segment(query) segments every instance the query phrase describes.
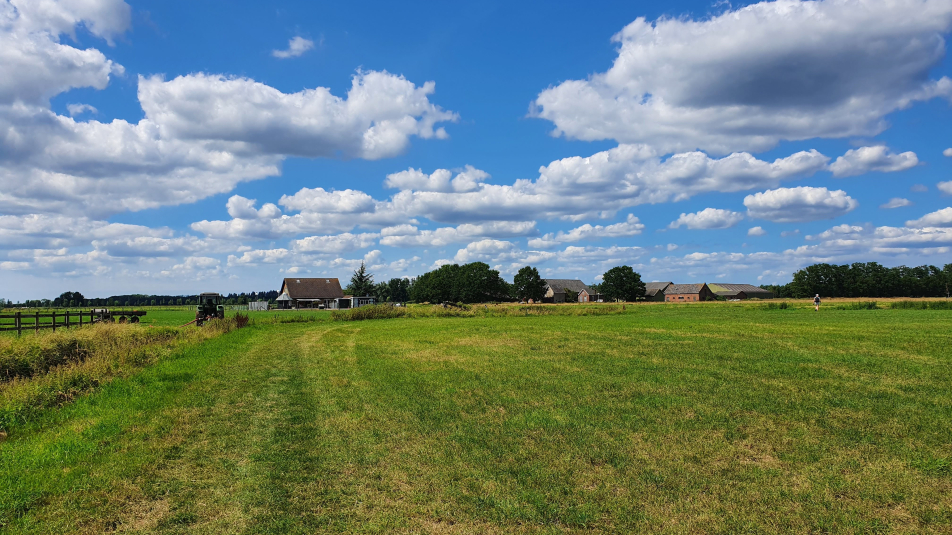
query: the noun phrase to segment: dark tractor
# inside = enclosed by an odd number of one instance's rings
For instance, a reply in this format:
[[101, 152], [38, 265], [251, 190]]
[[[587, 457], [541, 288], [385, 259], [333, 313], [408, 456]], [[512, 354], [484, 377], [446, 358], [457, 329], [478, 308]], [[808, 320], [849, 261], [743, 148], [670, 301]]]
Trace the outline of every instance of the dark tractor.
[[214, 319], [224, 319], [224, 312], [223, 297], [217, 293], [203, 293], [198, 296], [198, 308], [197, 306], [195, 325], [202, 326], [204, 322]]

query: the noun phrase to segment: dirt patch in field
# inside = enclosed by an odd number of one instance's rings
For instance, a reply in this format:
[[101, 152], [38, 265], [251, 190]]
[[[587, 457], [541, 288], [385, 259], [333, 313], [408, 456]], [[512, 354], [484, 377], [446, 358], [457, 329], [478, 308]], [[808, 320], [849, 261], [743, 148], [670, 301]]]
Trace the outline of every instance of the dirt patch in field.
[[736, 445], [736, 457], [741, 464], [757, 466], [763, 468], [779, 468], [782, 464], [775, 456], [772, 446], [768, 444], [757, 443], [749, 441], [742, 441]]
[[165, 499], [155, 501], [139, 503], [132, 506], [129, 510], [129, 514], [130, 520], [121, 524], [117, 531], [121, 533], [129, 531], [137, 532], [155, 529], [160, 521], [167, 516], [170, 510], [170, 503]]

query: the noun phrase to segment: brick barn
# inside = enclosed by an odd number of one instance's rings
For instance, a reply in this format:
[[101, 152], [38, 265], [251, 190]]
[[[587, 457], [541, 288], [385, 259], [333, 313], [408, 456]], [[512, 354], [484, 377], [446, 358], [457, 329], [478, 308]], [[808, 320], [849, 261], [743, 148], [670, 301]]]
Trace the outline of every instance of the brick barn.
[[715, 295], [705, 283], [699, 284], [670, 284], [664, 291], [664, 298], [665, 302], [693, 302], [713, 300]]

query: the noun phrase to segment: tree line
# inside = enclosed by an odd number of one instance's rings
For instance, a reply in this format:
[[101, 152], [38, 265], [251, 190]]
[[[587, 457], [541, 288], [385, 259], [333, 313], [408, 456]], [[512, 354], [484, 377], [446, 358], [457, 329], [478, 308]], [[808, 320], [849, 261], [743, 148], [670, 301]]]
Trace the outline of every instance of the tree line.
[[764, 285], [763, 288], [770, 290], [779, 298], [805, 298], [819, 294], [823, 297], [862, 297], [867, 298], [910, 297], [949, 297], [952, 284], [952, 264], [947, 264], [941, 269], [936, 266], [926, 265], [915, 267], [900, 266], [888, 268], [875, 262], [838, 265], [820, 263], [809, 266], [795, 272], [790, 283], [783, 285]]
[[[150, 295], [142, 294], [117, 295], [104, 298], [86, 298], [81, 292], [65, 292], [54, 299], [27, 300], [21, 303], [14, 303], [8, 300], [0, 300], [0, 306], [12, 308], [89, 307], [132, 307], [155, 306], [184, 306], [197, 304], [197, 296]], [[243, 305], [253, 301], [268, 301], [272, 303], [280, 292], [274, 290], [265, 292], [231, 293], [223, 296], [225, 305]]]
[[[377, 302], [481, 303], [486, 302], [541, 301], [546, 291], [546, 284], [535, 267], [525, 266], [515, 275], [513, 283], [509, 283], [500, 276], [499, 272], [482, 261], [465, 264], [447, 264], [413, 279], [393, 278], [386, 282], [374, 283], [372, 276], [363, 264], [356, 270], [345, 290], [349, 295], [374, 297]], [[590, 286], [606, 300], [617, 301], [634, 301], [644, 296], [645, 286], [639, 274], [628, 266], [618, 266], [604, 273], [602, 284]]]

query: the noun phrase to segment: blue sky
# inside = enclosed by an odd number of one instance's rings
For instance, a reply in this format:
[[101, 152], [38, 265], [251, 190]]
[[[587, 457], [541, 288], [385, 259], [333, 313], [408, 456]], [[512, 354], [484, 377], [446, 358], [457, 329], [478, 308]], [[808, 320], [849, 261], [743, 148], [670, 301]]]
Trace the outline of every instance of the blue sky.
[[536, 265], [545, 276], [593, 281], [614, 265], [632, 265], [648, 281], [785, 283], [797, 268], [816, 262], [878, 261], [889, 266], [952, 263], [952, 70], [945, 43], [952, 28], [952, 4], [931, 0], [776, 2], [737, 4], [702, 2], [510, 2], [325, 5], [309, 2], [142, 2], [114, 0], [0, 0], [0, 297], [15, 300], [53, 296], [68, 290], [86, 294], [227, 292], [277, 289], [283, 276], [348, 276], [364, 260], [378, 280], [417, 275], [448, 262], [484, 261], [509, 278], [522, 265]]

